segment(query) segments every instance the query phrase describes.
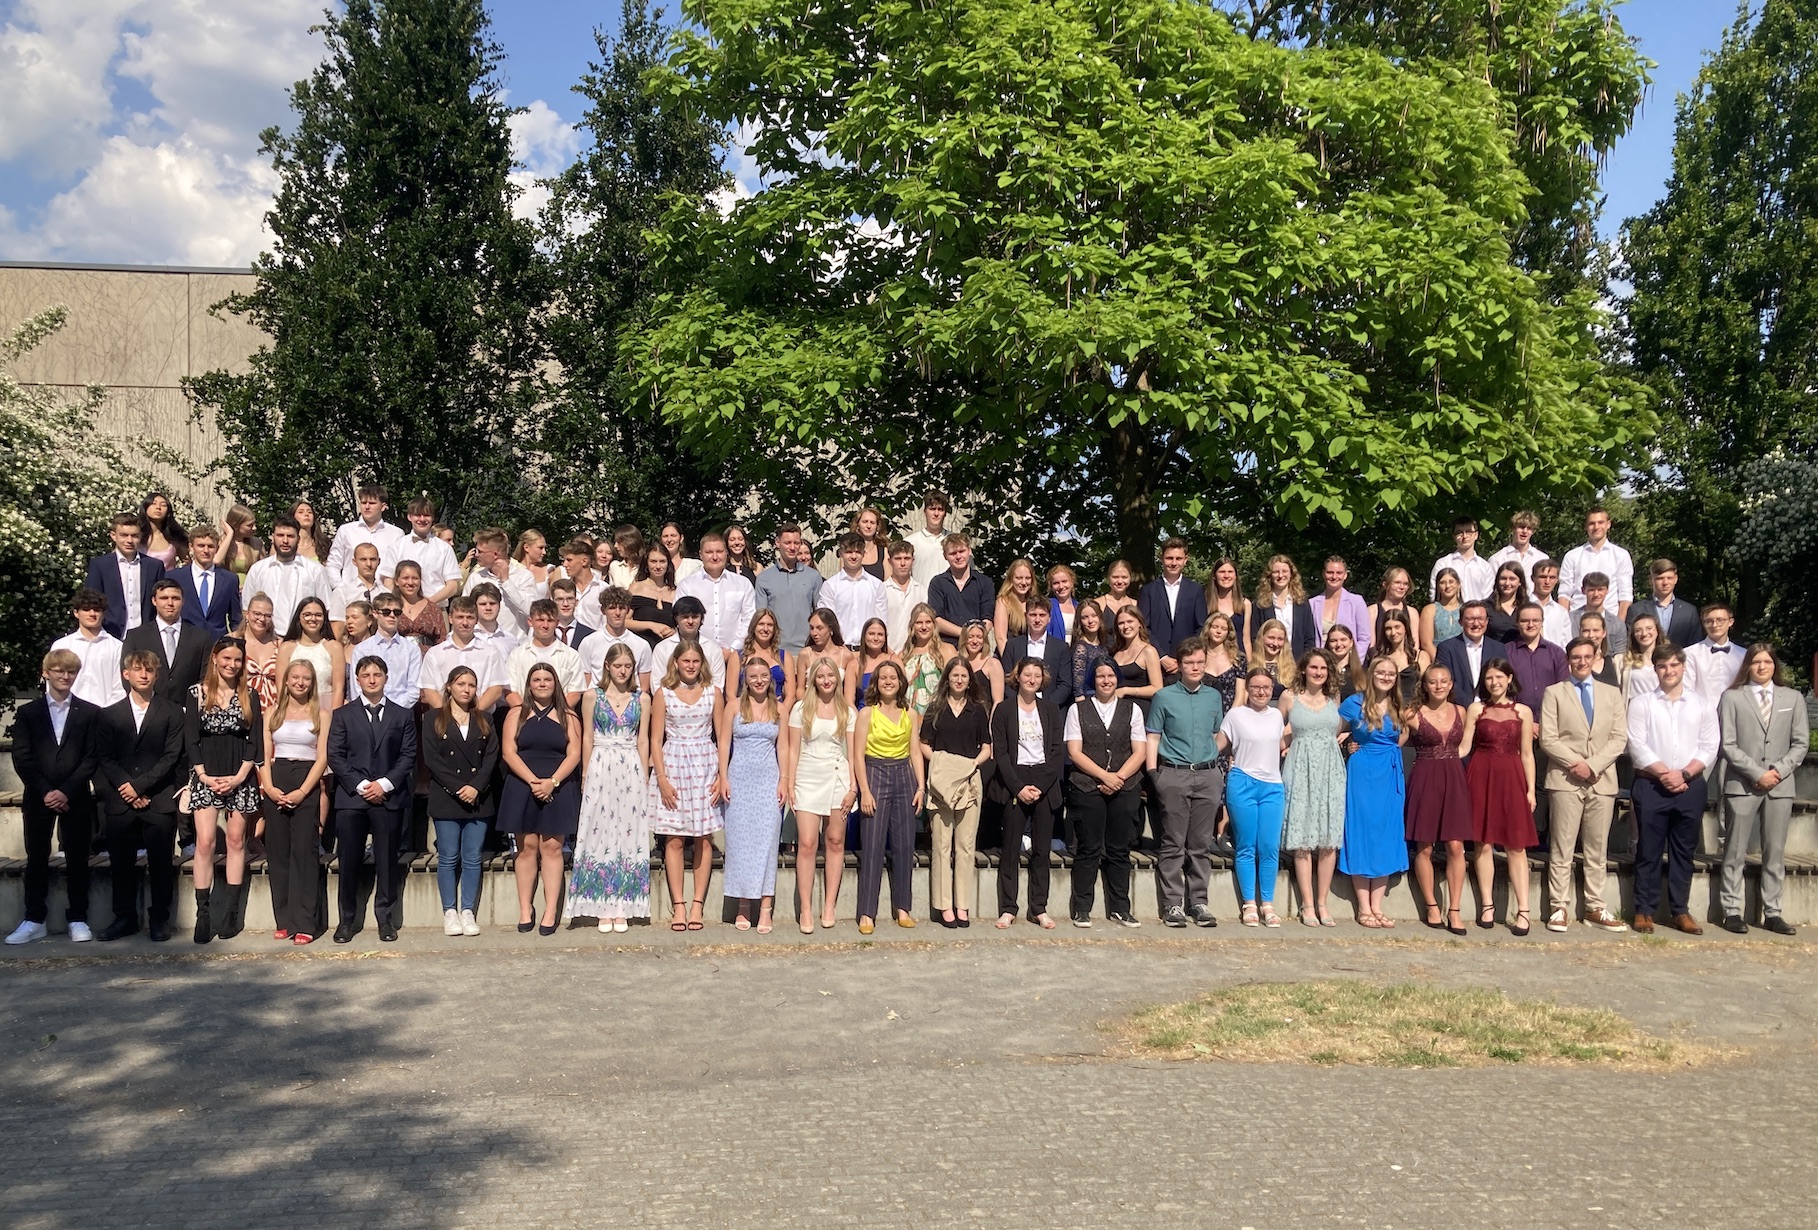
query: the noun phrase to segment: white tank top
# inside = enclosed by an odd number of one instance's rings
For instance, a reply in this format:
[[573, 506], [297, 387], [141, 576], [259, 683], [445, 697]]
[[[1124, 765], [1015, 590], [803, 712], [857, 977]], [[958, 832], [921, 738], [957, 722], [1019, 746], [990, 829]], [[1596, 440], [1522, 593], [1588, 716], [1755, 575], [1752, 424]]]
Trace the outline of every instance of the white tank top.
[[297, 760], [313, 763], [316, 756], [317, 736], [306, 719], [292, 719], [284, 722], [272, 734], [273, 758], [277, 760]]

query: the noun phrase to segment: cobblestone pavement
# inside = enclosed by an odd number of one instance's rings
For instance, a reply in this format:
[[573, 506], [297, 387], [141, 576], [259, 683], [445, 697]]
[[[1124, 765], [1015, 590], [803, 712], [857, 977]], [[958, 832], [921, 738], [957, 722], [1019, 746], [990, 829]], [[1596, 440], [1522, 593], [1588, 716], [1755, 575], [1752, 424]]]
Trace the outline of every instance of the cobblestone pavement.
[[[1790, 1227], [1811, 1225], [1818, 1109], [1818, 950], [1799, 942], [1440, 942], [1421, 935], [1232, 935], [1214, 935], [953, 937], [861, 946], [654, 942], [617, 946], [502, 934], [466, 952], [419, 934], [384, 952], [246, 953], [34, 945], [29, 958], [0, 962], [0, 1226], [417, 1226], [1216, 1227]], [[1234, 981], [1317, 976], [1475, 983], [1620, 1010], [1647, 1028], [1739, 1047], [1734, 1062], [1666, 1076], [1555, 1068], [1400, 1071], [1106, 1060], [1100, 1023], [1132, 1008]]]

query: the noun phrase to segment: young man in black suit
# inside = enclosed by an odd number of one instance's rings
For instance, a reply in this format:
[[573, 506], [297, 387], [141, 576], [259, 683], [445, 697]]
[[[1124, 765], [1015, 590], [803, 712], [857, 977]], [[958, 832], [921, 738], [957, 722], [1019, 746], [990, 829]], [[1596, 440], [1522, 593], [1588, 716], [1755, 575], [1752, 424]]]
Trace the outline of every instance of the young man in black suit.
[[1160, 556], [1161, 575], [1144, 586], [1139, 595], [1138, 606], [1160, 658], [1165, 677], [1172, 680], [1178, 672], [1176, 649], [1181, 642], [1200, 635], [1208, 618], [1204, 589], [1198, 582], [1184, 576], [1189, 557], [1186, 541], [1177, 537], [1164, 542]]
[[370, 653], [356, 663], [355, 676], [361, 695], [334, 712], [330, 727], [327, 753], [329, 766], [335, 777], [335, 811], [337, 846], [340, 853], [338, 904], [340, 918], [333, 940], [348, 944], [361, 928], [358, 888], [361, 861], [368, 836], [372, 839], [375, 871], [374, 910], [380, 941], [393, 942], [398, 938], [391, 911], [399, 888], [398, 853], [413, 792], [417, 746], [412, 708], [386, 699], [387, 665], [382, 657]]
[[160, 667], [154, 691], [164, 699], [180, 707], [205, 670], [214, 639], [204, 627], [183, 622], [184, 592], [178, 581], [166, 577], [154, 583], [152, 599], [153, 617], [127, 634], [122, 647], [123, 656], [136, 651], [151, 652]]
[[1073, 702], [1072, 653], [1069, 646], [1058, 637], [1049, 635], [1050, 611], [1047, 600], [1032, 597], [1025, 602], [1026, 634], [1009, 638], [1002, 660], [1007, 677], [1024, 657], [1043, 662], [1049, 672], [1049, 683], [1039, 694], [1050, 703], [1064, 708]]
[[88, 564], [85, 585], [104, 594], [106, 601], [103, 628], [117, 638], [124, 639], [127, 631], [150, 619], [152, 588], [164, 576], [164, 568], [160, 562], [139, 552], [140, 536], [137, 514], [123, 511], [113, 517], [110, 524], [110, 534], [115, 550], [92, 560]]
[[181, 614], [182, 622], [203, 627], [213, 640], [218, 640], [240, 624], [242, 613], [241, 593], [237, 577], [230, 569], [216, 565], [214, 558], [218, 544], [217, 531], [205, 522], [190, 532], [190, 562], [167, 574], [182, 587], [184, 598]]
[[25, 915], [18, 928], [6, 938], [6, 944], [19, 945], [46, 938], [52, 835], [59, 835], [66, 858], [68, 932], [73, 943], [93, 939], [87, 920], [90, 875], [89, 860], [95, 817], [91, 780], [97, 766], [97, 729], [100, 709], [71, 694], [81, 661], [72, 650], [54, 649], [44, 657], [41, 668], [46, 692], [21, 708], [13, 726], [13, 764], [24, 786], [23, 813], [27, 865], [24, 879]]
[[140, 649], [123, 655], [122, 675], [129, 691], [126, 698], [101, 712], [97, 733], [99, 753], [94, 783], [103, 815], [111, 867], [114, 920], [98, 937], [105, 941], [123, 939], [139, 930], [137, 850], [145, 849], [147, 858], [149, 937], [156, 942], [168, 941], [170, 913], [177, 876], [175, 838], [177, 818], [176, 797], [184, 761], [184, 719], [182, 710], [155, 692], [161, 662], [155, 653]]

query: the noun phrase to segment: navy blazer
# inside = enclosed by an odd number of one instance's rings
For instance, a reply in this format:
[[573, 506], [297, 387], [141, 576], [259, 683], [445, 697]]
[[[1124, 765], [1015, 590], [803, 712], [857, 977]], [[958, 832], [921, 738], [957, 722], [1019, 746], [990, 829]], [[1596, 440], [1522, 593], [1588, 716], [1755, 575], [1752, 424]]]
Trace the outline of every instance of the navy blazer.
[[[1294, 603], [1289, 649], [1296, 661], [1305, 652], [1318, 647], [1318, 626], [1309, 601]], [[1265, 623], [1276, 618], [1276, 609], [1272, 606], [1254, 606], [1253, 611], [1254, 627], [1248, 630], [1253, 642]]]
[[[126, 627], [126, 606], [117, 563], [117, 552], [112, 551], [89, 561], [85, 585], [102, 593], [106, 600], [103, 628], [117, 638], [124, 639]], [[140, 570], [141, 623], [153, 619], [152, 588], [164, 575], [165, 571], [161, 562], [141, 552], [136, 557]]]
[[1176, 657], [1176, 649], [1183, 640], [1202, 634], [1207, 618], [1207, 608], [1204, 589], [1198, 582], [1183, 576], [1180, 582], [1174, 613], [1170, 615], [1165, 581], [1158, 578], [1147, 583], [1139, 593], [1138, 609], [1149, 631], [1150, 639], [1162, 657]]
[[[214, 566], [208, 610], [203, 611], [191, 565], [182, 565], [169, 574], [184, 592], [184, 602], [180, 618], [182, 622], [204, 628], [217, 640], [227, 635], [228, 630], [239, 625], [242, 614], [241, 593], [238, 578], [230, 569]], [[277, 635], [281, 637], [289, 630], [278, 630]]]
[[[362, 694], [333, 712], [326, 754], [330, 771], [336, 776], [335, 805], [337, 810], [380, 809], [397, 812], [408, 805], [414, 794], [417, 741], [413, 708], [385, 700], [376, 733]], [[361, 780], [387, 780], [393, 787], [380, 805], [370, 804], [355, 791]]]
[[[1069, 704], [1073, 696], [1072, 649], [1053, 634], [1045, 638], [1043, 660], [1050, 675], [1050, 684], [1040, 693], [1052, 703]], [[1006, 675], [1006, 691], [1014, 690], [1014, 684], [1008, 678], [1018, 662], [1029, 655], [1029, 639], [1026, 634], [1009, 638], [1001, 659]]]
[[[1452, 699], [1454, 703], [1467, 707], [1476, 700], [1476, 685], [1471, 676], [1465, 638], [1461, 635], [1439, 642], [1434, 657], [1434, 664], [1447, 667], [1453, 678]], [[1483, 640], [1480, 668], [1495, 658], [1506, 656], [1506, 646], [1486, 635]]]
[[72, 696], [61, 743], [56, 738], [47, 699], [42, 695], [20, 708], [13, 727], [12, 761], [24, 788], [22, 812], [29, 818], [41, 820], [58, 818], [43, 801], [47, 794], [60, 790], [69, 800], [68, 818], [92, 822], [96, 808], [90, 784], [98, 766], [101, 708]]
[[574, 622], [571, 638], [568, 642], [569, 647], [578, 650], [581, 645], [596, 629], [578, 620]]
[[[1659, 629], [1662, 636], [1682, 648], [1704, 638], [1698, 607], [1677, 595], [1671, 609], [1671, 626]], [[1626, 618], [1626, 626], [1632, 628], [1634, 620], [1641, 615], [1653, 616], [1657, 623], [1661, 622], [1657, 607], [1651, 596], [1632, 603]]]

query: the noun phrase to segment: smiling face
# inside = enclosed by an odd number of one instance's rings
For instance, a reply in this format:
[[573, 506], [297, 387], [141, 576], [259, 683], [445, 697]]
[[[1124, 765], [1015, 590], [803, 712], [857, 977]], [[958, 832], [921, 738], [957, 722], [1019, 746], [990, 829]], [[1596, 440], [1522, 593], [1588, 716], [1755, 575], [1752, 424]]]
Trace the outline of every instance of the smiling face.
[[533, 667], [527, 681], [526, 690], [530, 698], [540, 704], [549, 704], [556, 692], [557, 682], [554, 672], [546, 666]]
[[1512, 680], [1508, 674], [1493, 666], [1486, 666], [1482, 673], [1482, 681], [1490, 702], [1500, 703], [1506, 700]]
[[725, 546], [731, 555], [739, 558], [743, 558], [747, 549], [747, 538], [745, 533], [740, 527], [730, 527], [725, 534]]
[[1607, 513], [1600, 511], [1595, 511], [1587, 515], [1585, 522], [1585, 532], [1590, 543], [1595, 546], [1600, 546], [1607, 537], [1610, 527], [1610, 519]]
[[770, 613], [766, 612], [755, 619], [750, 628], [754, 643], [759, 648], [774, 648], [779, 635], [776, 620]]
[[744, 683], [746, 694], [762, 703], [770, 697], [773, 679], [768, 665], [761, 662], [753, 661], [746, 664], [744, 672]]
[[314, 691], [316, 679], [313, 666], [306, 662], [293, 662], [287, 670], [284, 682], [285, 693], [289, 699], [300, 705], [306, 704]]
[[1348, 579], [1348, 569], [1345, 564], [1339, 561], [1330, 561], [1324, 567], [1324, 578], [1326, 586], [1329, 592], [1335, 593], [1341, 590]]
[[1423, 697], [1429, 705], [1438, 705], [1447, 702], [1452, 690], [1452, 677], [1450, 671], [1442, 666], [1434, 666], [1429, 668], [1423, 677], [1422, 686]]
[[222, 680], [230, 686], [236, 686], [244, 670], [244, 653], [237, 645], [225, 644], [217, 648], [212, 655], [216, 671]]
[[1108, 591], [1113, 595], [1120, 598], [1127, 595], [1133, 581], [1133, 577], [1129, 568], [1121, 562], [1112, 566], [1107, 576]]
[[679, 555], [683, 545], [683, 537], [679, 529], [674, 524], [664, 526], [660, 533], [659, 538], [662, 546], [671, 552]]
[[1269, 576], [1271, 585], [1275, 591], [1282, 592], [1287, 590], [1292, 580], [1292, 566], [1286, 561], [1278, 560], [1269, 564]]
[[987, 639], [985, 629], [981, 624], [971, 624], [964, 629], [963, 646], [967, 657], [975, 659], [981, 657], [986, 653]]
[[1127, 643], [1134, 643], [1139, 640], [1142, 624], [1139, 614], [1132, 609], [1126, 607], [1119, 612], [1117, 619], [1117, 627], [1118, 635]]
[[1324, 655], [1314, 654], [1308, 656], [1302, 675], [1306, 690], [1312, 693], [1323, 693], [1330, 676], [1330, 666]]
[[1093, 688], [1095, 697], [1102, 703], [1107, 703], [1114, 699], [1116, 690], [1120, 683], [1118, 671], [1114, 665], [1101, 658], [1093, 671]]
[[1235, 566], [1229, 561], [1222, 561], [1215, 570], [1213, 575], [1216, 588], [1221, 593], [1235, 592], [1237, 584], [1237, 574]]
[[249, 630], [258, 640], [268, 639], [273, 630], [274, 611], [270, 599], [260, 596], [249, 603], [245, 609], [245, 622]]
[[297, 617], [299, 625], [307, 637], [313, 640], [321, 636], [327, 623], [326, 612], [319, 600], [307, 602], [298, 608]]
[[1461, 626], [1466, 636], [1473, 641], [1481, 639], [1487, 629], [1488, 620], [1487, 611], [1480, 606], [1472, 606], [1464, 611], [1461, 617]]
[[1347, 660], [1353, 652], [1355, 643], [1348, 631], [1335, 627], [1327, 637], [1326, 647], [1335, 657], [1341, 661]]
[[1370, 672], [1370, 680], [1377, 693], [1388, 694], [1394, 690], [1398, 681], [1398, 672], [1393, 662], [1383, 658], [1376, 658], [1373, 663]]

